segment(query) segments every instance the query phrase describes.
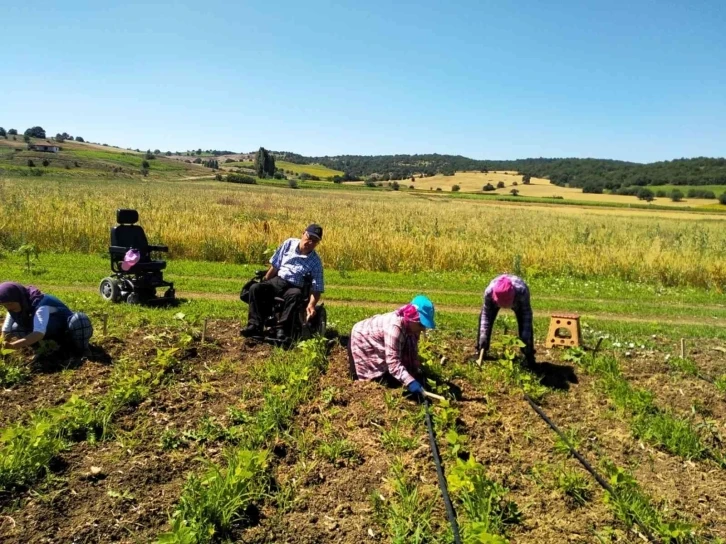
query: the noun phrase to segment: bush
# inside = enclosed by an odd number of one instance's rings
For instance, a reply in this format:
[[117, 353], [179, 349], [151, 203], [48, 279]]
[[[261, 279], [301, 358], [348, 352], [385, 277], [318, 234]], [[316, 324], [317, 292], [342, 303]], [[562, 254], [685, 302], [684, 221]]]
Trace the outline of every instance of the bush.
[[286, 179], [286, 177], [283, 172], [282, 172], [278, 170], [274, 173], [273, 178], [279, 180]]
[[3, 137], [7, 139], [7, 134], [6, 130], [2, 127], [0, 127], [0, 137]]
[[505, 183], [502, 181], [501, 181], [497, 183], [497, 188], [500, 189], [505, 188]]
[[390, 185], [391, 187], [394, 191], [398, 191], [400, 187], [399, 183], [397, 181], [393, 181]]
[[320, 179], [318, 176], [310, 174], [306, 172], [303, 172], [299, 174], [298, 179], [301, 181], [311, 180], [312, 181], [320, 181]]
[[676, 189], [675, 189], [671, 192], [670, 197], [673, 202], [681, 202], [684, 196], [683, 194], [680, 190]]
[[514, 188], [510, 190], [510, 194], [515, 197], [519, 195], [519, 190]]
[[719, 203], [723, 205], [726, 205], [726, 192], [725, 192], [721, 194], [719, 198]]
[[414, 185], [410, 185], [409, 188], [410, 190], [414, 190], [415, 188], [415, 186]]
[[709, 190], [697, 189], [689, 189], [687, 194], [689, 198], [713, 199], [717, 198], [716, 197], [714, 192]]
[[236, 183], [247, 184], [256, 184], [257, 180], [253, 177], [248, 175], [231, 173], [226, 175], [226, 182]]
[[484, 192], [490, 191], [494, 191], [495, 189], [495, 188], [491, 183], [487, 183], [484, 187], [483, 185], [482, 191], [486, 191]]
[[223, 179], [222, 175], [218, 173], [215, 176], [215, 180], [218, 181], [222, 181]]
[[143, 160], [142, 163], [142, 168], [144, 168], [149, 169], [150, 167], [150, 162], [149, 164], [148, 160]]
[[376, 187], [376, 182], [370, 179], [365, 181], [365, 185], [368, 187], [372, 187], [370, 188]]
[[654, 198], [655, 194], [651, 190], [644, 187], [640, 187], [637, 191], [636, 195], [639, 200], [643, 200], [647, 202], [651, 202]]
[[198, 157], [194, 159], [193, 163], [196, 164], [201, 164], [202, 162], [201, 158]]
[[143, 177], [147, 177], [149, 173], [149, 169], [147, 168], [143, 168], [143, 166], [140, 170], [140, 174], [141, 173]]
[[515, 181], [511, 184], [514, 186], [518, 186], [518, 182], [516, 181]]
[[582, 191], [583, 193], [596, 194], [603, 194], [603, 187], [595, 183], [588, 182], [583, 185]]
[[532, 177], [528, 174], [524, 174], [522, 178], [522, 183], [526, 185], [530, 184], [531, 178]]
[[298, 188], [298, 184], [297, 180], [293, 179], [289, 179], [288, 182], [288, 186], [292, 189], [296, 189]]
[[76, 136], [75, 139], [76, 142], [84, 143], [85, 142], [84, 138], [80, 136]]
[[80, 165], [78, 161], [74, 161], [74, 166], [78, 168], [79, 166], [80, 168]]
[[156, 158], [154, 154], [149, 150], [146, 151], [145, 158], [147, 160], [153, 160]]
[[28, 159], [27, 162], [27, 166], [32, 168], [33, 167], [35, 166], [34, 161], [32, 159]]
[[452, 192], [456, 192], [460, 191], [460, 186], [455, 184], [455, 185], [452, 186], [451, 189]]
[[224, 162], [225, 164], [235, 162], [233, 159], [227, 158]]
[[8, 135], [18, 135], [18, 133], [17, 129], [10, 128], [7, 132]]
[[42, 164], [44, 167], [48, 167], [50, 165], [50, 161], [46, 159], [45, 158], [42, 162]]
[[655, 196], [658, 198], [665, 198], [667, 195], [666, 191], [661, 189], [662, 190], [659, 190], [655, 191]]

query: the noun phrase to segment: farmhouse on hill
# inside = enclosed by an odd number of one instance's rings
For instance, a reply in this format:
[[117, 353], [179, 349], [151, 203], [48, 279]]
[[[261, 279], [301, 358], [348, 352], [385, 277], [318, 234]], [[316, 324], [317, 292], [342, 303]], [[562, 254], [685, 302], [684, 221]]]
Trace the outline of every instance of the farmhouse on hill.
[[29, 144], [29, 149], [37, 151], [48, 152], [56, 153], [60, 151], [60, 147], [56, 145], [50, 144]]

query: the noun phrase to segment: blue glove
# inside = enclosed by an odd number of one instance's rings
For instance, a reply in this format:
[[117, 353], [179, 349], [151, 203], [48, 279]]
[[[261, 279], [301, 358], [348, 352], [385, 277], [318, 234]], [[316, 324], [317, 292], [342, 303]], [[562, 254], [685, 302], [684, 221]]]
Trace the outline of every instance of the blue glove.
[[409, 383], [407, 387], [409, 392], [415, 395], [422, 395], [424, 391], [423, 387], [422, 386], [418, 381], [415, 380], [410, 383]]

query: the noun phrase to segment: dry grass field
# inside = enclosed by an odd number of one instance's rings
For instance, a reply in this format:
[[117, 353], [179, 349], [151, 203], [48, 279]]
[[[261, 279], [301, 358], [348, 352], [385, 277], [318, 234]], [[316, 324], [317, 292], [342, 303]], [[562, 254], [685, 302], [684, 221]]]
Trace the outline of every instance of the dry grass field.
[[[529, 185], [522, 184], [522, 176], [513, 172], [491, 172], [487, 173], [473, 172], [458, 172], [453, 176], [438, 176], [416, 180], [413, 184], [416, 190], [435, 191], [439, 188], [443, 191], [451, 191], [452, 185], [459, 185], [462, 192], [482, 192], [482, 187], [489, 183], [496, 187], [499, 182], [503, 182], [506, 187], [487, 193], [489, 194], [510, 195], [511, 189], [517, 189], [520, 196], [545, 198], [560, 197], [570, 200], [598, 202], [610, 202], [624, 205], [642, 203], [633, 196], [602, 194], [584, 194], [581, 189], [561, 187], [551, 184], [549, 180], [540, 178], [532, 178]], [[657, 198], [652, 202], [659, 206], [666, 206], [680, 208], [702, 207], [713, 204], [716, 200], [687, 198], [680, 202], [672, 202], [670, 198]], [[411, 185], [410, 180], [401, 184], [407, 186]], [[660, 187], [652, 187], [654, 191]]]

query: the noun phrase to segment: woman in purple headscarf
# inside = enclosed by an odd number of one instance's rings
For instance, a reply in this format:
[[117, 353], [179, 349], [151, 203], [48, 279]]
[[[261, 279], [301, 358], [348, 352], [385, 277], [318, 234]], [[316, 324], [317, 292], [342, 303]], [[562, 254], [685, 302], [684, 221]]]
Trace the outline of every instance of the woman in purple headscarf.
[[0, 304], [7, 312], [2, 328], [0, 339], [2, 345], [14, 349], [36, 345], [42, 339], [53, 340], [63, 347], [68, 348], [77, 355], [86, 354], [93, 331], [89, 318], [83, 313], [74, 313], [62, 302], [54, 296], [45, 294], [32, 285], [27, 287], [13, 282], [0, 283]]

